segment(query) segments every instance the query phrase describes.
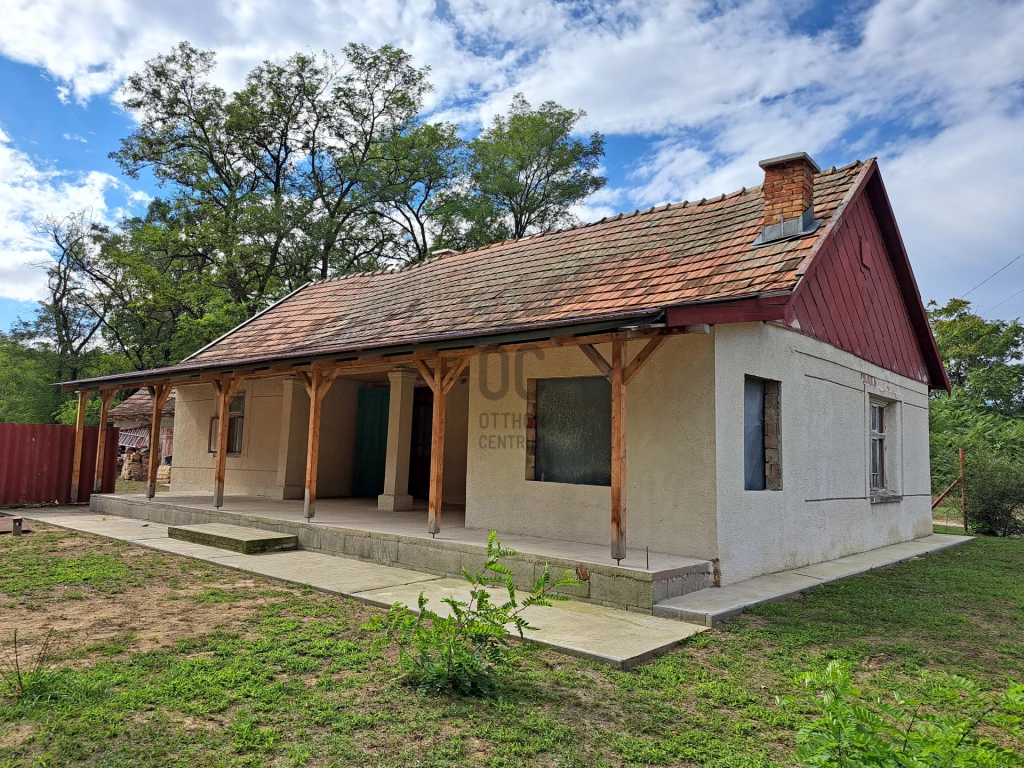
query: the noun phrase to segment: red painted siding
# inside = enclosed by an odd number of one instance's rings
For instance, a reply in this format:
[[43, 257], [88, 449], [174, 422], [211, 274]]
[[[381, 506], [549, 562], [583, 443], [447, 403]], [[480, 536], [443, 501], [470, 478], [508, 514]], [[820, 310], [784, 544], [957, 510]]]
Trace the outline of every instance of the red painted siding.
[[781, 296], [735, 300], [724, 302], [668, 307], [667, 312], [667, 324], [673, 327], [694, 324], [710, 324], [783, 320], [790, 295], [786, 294]]
[[786, 322], [806, 334], [848, 351], [879, 366], [924, 383], [929, 383], [929, 372], [879, 227], [867, 195], [858, 195], [843, 212], [841, 222], [816, 256], [792, 298], [786, 313]]
[[[50, 503], [69, 504], [75, 437], [74, 426], [0, 423], [0, 505], [16, 505]], [[85, 427], [83, 438], [82, 465], [79, 487], [79, 501], [87, 502], [93, 489], [98, 432], [98, 427]], [[113, 492], [117, 476], [118, 430], [108, 426], [105, 450], [102, 490], [106, 493]]]

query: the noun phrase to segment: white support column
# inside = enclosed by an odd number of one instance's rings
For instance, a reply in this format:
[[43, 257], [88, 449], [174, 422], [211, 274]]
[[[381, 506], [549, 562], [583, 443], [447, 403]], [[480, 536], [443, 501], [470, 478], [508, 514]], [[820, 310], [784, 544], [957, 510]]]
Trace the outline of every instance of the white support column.
[[414, 388], [418, 373], [414, 370], [398, 369], [389, 372], [389, 379], [391, 383], [384, 488], [384, 493], [378, 497], [378, 509], [390, 511], [411, 509], [413, 498], [408, 492], [409, 470], [413, 416]]

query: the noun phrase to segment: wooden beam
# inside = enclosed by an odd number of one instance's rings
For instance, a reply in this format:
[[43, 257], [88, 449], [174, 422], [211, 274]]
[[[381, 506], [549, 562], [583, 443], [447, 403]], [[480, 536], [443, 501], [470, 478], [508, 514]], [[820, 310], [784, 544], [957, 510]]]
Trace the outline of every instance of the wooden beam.
[[415, 364], [419, 372], [431, 389], [431, 390], [436, 392], [435, 375], [423, 360], [416, 360]]
[[[597, 368], [605, 378], [611, 379], [611, 367], [598, 350], [591, 344], [580, 344], [579, 348], [591, 361]], [[622, 343], [616, 341], [615, 343]]]
[[455, 360], [452, 368], [445, 377], [442, 388], [445, 395], [450, 391], [469, 363], [472, 355], [466, 355]]
[[230, 420], [230, 405], [246, 377], [237, 377], [227, 377], [211, 382], [217, 395], [218, 406], [217, 411], [218, 425], [215, 461], [215, 473], [214, 504], [217, 509], [223, 506], [226, 475], [227, 443], [229, 434]]
[[100, 390], [101, 405], [96, 454], [95, 471], [93, 491], [98, 492], [102, 491], [103, 471], [106, 446], [107, 426], [110, 402], [117, 390]]
[[74, 452], [70, 496], [70, 504], [78, 504], [79, 496], [79, 486], [81, 474], [84, 433], [84, 426], [86, 407], [92, 391], [79, 391], [76, 424]]
[[161, 458], [160, 453], [160, 430], [162, 415], [162, 409], [172, 388], [169, 382], [153, 384], [147, 388], [151, 396], [152, 402], [151, 429], [147, 478], [147, 498], [154, 498], [156, 490], [156, 475]]
[[309, 420], [307, 440], [307, 453], [304, 504], [304, 517], [311, 520], [315, 515], [319, 451], [320, 441], [320, 426], [323, 401], [331, 386], [341, 371], [340, 366], [328, 371], [320, 368], [314, 368], [311, 374], [303, 379], [304, 383], [307, 377], [309, 382], [307, 389], [310, 401]]
[[437, 358], [434, 371], [433, 382], [427, 381], [434, 393], [433, 401], [431, 457], [428, 514], [428, 533], [435, 535], [440, 531], [443, 491], [443, 475], [446, 409], [446, 394], [444, 389], [447, 361], [443, 358]]
[[626, 539], [626, 409], [625, 404], [626, 390], [623, 376], [624, 342], [614, 341], [612, 347], [611, 380], [611, 453], [611, 557], [618, 562], [625, 558], [627, 550]]
[[623, 373], [623, 386], [628, 385], [631, 380], [643, 367], [658, 348], [665, 340], [665, 336], [655, 336], [649, 340], [633, 360], [625, 369]]

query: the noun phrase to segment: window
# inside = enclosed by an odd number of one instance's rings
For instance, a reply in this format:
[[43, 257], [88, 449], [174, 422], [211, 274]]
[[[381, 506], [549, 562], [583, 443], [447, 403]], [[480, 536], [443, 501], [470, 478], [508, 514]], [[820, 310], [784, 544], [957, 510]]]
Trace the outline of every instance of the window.
[[[227, 443], [227, 453], [236, 455], [242, 453], [242, 442], [244, 423], [244, 412], [245, 396], [243, 391], [233, 399], [229, 407], [229, 419]], [[212, 453], [217, 453], [217, 441], [219, 426], [219, 416], [213, 416], [211, 420], [208, 451]]]
[[747, 376], [744, 383], [744, 490], [782, 490], [780, 443], [780, 382]]
[[611, 384], [605, 377], [530, 379], [528, 383], [527, 454], [527, 479], [542, 481], [604, 486], [611, 486]]
[[887, 490], [886, 477], [886, 407], [884, 403], [870, 402], [870, 487], [873, 492]]

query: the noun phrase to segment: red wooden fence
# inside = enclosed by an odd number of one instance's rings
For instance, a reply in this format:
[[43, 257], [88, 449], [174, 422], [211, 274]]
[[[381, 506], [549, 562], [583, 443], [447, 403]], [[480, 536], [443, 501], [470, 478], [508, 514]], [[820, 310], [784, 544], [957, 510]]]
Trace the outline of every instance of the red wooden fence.
[[[16, 505], [60, 502], [67, 505], [70, 501], [70, 488], [73, 466], [75, 435], [75, 426], [0, 423], [0, 505]], [[79, 502], [87, 502], [92, 492], [95, 474], [98, 427], [85, 427], [79, 488]], [[113, 493], [117, 475], [118, 429], [107, 427], [102, 487], [104, 493]]]

